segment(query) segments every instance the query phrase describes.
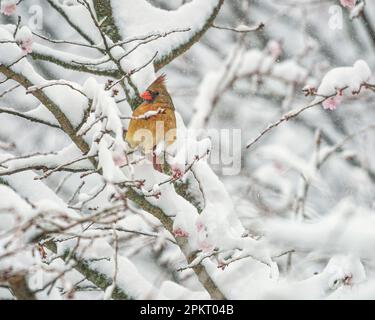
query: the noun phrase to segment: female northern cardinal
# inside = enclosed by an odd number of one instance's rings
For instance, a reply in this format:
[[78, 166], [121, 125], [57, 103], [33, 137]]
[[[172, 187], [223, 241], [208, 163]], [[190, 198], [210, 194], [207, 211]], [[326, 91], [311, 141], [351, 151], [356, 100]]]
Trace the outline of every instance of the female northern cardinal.
[[175, 109], [171, 98], [167, 90], [165, 83], [166, 79], [166, 75], [161, 75], [151, 84], [145, 92], [139, 96], [145, 101], [133, 111], [132, 118], [129, 124], [128, 130], [125, 138], [132, 148], [141, 147], [145, 154], [152, 152], [153, 154], [153, 164], [155, 169], [162, 172], [160, 164], [156, 163], [157, 158], [155, 154], [155, 149], [158, 144], [162, 142], [167, 146], [173, 143], [176, 138], [176, 120], [174, 111]]

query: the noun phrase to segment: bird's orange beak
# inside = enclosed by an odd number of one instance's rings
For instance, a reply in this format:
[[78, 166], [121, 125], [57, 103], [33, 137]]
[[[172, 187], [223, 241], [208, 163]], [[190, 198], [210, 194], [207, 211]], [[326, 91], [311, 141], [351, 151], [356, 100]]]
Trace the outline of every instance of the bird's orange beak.
[[143, 100], [148, 101], [152, 101], [153, 99], [153, 97], [151, 93], [147, 90], [148, 91], [143, 92], [140, 96]]

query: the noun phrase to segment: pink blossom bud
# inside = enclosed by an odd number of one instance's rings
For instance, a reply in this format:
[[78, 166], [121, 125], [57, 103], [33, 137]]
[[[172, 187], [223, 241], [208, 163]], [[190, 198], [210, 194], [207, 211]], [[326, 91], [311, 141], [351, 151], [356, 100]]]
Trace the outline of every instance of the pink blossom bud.
[[215, 246], [206, 239], [203, 240], [198, 242], [198, 247], [201, 251], [206, 253], [209, 252], [213, 251], [214, 247]]
[[184, 174], [183, 170], [182, 170], [178, 168], [172, 168], [172, 175], [174, 180], [177, 180], [181, 178]]
[[203, 231], [205, 229], [205, 225], [201, 222], [199, 220], [196, 224], [197, 230], [199, 232]]
[[181, 228], [176, 228], [178, 229], [173, 230], [173, 234], [177, 237], [188, 237], [189, 235], [190, 234]]
[[338, 95], [331, 97], [325, 100], [322, 104], [323, 104], [323, 108], [326, 109], [331, 110], [335, 110], [340, 103], [341, 105], [342, 100], [342, 96]]
[[272, 58], [276, 60], [282, 53], [282, 47], [280, 42], [275, 40], [270, 40], [267, 45], [267, 49], [269, 53], [272, 57]]
[[341, 5], [344, 7], [350, 8], [351, 9], [355, 7], [356, 1], [357, 0], [340, 0]]
[[3, 0], [1, 4], [1, 10], [0, 8], [1, 13], [7, 16], [11, 16], [11, 15], [15, 14], [17, 7], [16, 3], [13, 1], [9, 1]]
[[17, 33], [16, 38], [17, 43], [18, 43], [22, 50], [24, 54], [28, 54], [32, 53], [33, 39], [32, 33], [28, 27], [27, 26], [23, 26]]

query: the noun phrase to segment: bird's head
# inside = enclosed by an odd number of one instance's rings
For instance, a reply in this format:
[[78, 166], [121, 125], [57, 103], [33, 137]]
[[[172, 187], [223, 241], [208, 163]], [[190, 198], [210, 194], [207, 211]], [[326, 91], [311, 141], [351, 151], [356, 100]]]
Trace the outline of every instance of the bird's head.
[[172, 100], [167, 90], [165, 82], [166, 82], [166, 77], [164, 74], [160, 76], [139, 96], [147, 103], [161, 103], [165, 104], [173, 109], [174, 109]]

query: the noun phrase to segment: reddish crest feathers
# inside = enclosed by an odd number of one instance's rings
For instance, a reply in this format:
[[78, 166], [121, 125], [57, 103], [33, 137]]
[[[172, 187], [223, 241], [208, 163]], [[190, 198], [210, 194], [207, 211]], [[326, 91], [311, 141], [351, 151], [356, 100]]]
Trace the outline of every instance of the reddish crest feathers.
[[152, 101], [160, 94], [165, 94], [166, 88], [165, 84], [166, 80], [166, 75], [162, 74], [150, 85], [144, 93], [140, 94], [140, 97], [145, 101], [151, 102]]
[[155, 80], [153, 84], [165, 84], [166, 80], [166, 76], [167, 75], [163, 74], [161, 75]]

